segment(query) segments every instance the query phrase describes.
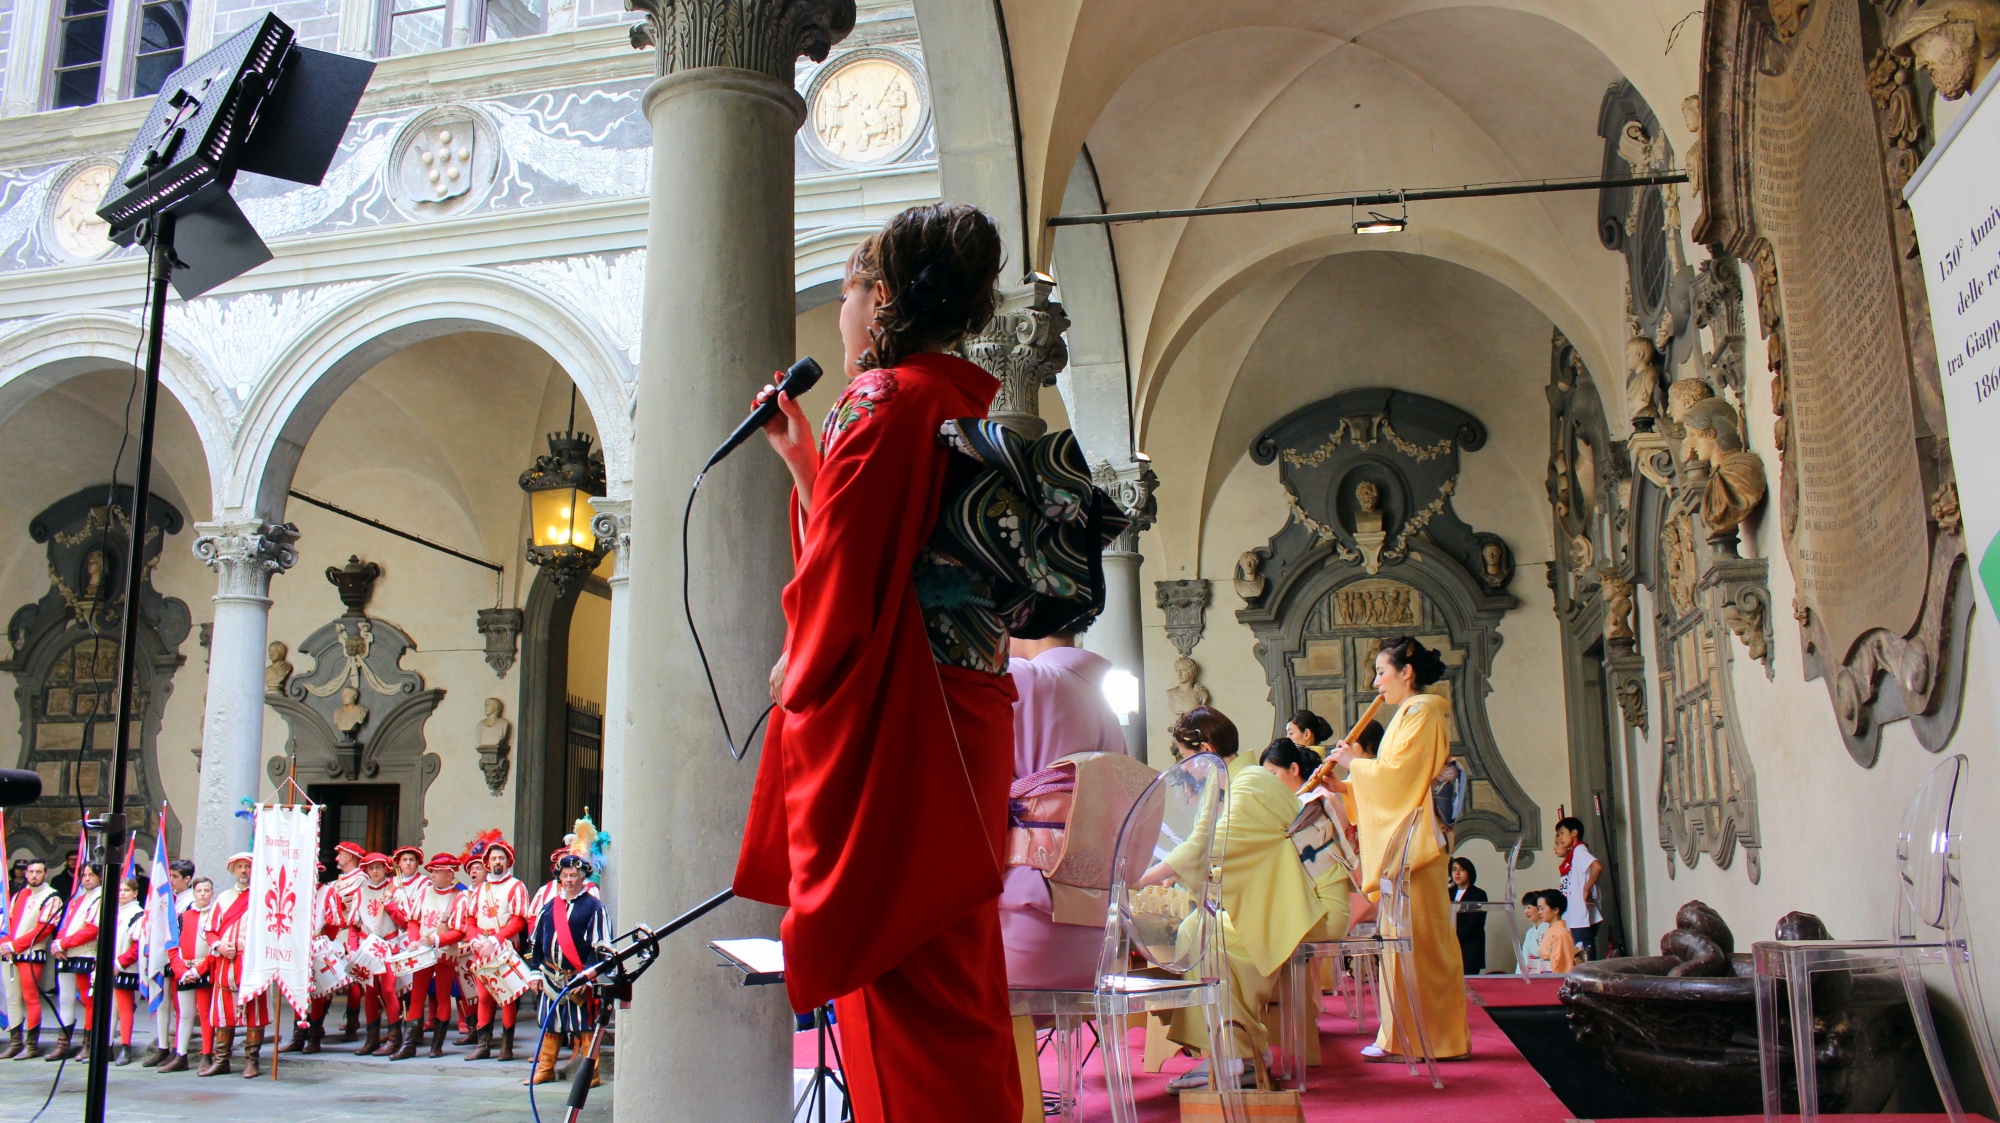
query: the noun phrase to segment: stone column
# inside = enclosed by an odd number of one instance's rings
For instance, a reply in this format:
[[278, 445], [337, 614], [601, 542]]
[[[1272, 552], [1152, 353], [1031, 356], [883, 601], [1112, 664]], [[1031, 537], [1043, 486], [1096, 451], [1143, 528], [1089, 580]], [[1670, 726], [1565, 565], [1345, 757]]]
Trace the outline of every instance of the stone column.
[[1147, 760], [1147, 713], [1140, 568], [1144, 560], [1138, 549], [1138, 536], [1153, 525], [1156, 515], [1156, 478], [1147, 461], [1139, 460], [1119, 470], [1101, 462], [1092, 473], [1098, 486], [1108, 492], [1133, 521], [1131, 528], [1112, 543], [1103, 555], [1107, 603], [1098, 620], [1083, 637], [1084, 646], [1110, 660], [1115, 670], [1131, 674], [1138, 682], [1137, 710], [1126, 719], [1125, 733], [1129, 752], [1138, 760]]
[[1035, 273], [1026, 278], [1022, 286], [1004, 294], [1001, 306], [985, 330], [964, 340], [959, 353], [1001, 381], [988, 417], [1032, 440], [1046, 433], [1047, 423], [1039, 414], [1039, 390], [1054, 385], [1057, 374], [1068, 364], [1068, 352], [1062, 333], [1071, 325], [1060, 304], [1048, 299], [1054, 283], [1046, 274]]
[[[659, 77], [642, 96], [654, 139], [633, 493], [623, 807], [646, 812], [617, 835], [626, 876], [618, 894], [622, 925], [661, 924], [731, 884], [758, 757], [731, 761], [682, 614], [680, 520], [688, 489], [711, 449], [742, 419], [755, 390], [794, 356], [793, 137], [807, 110], [793, 86], [794, 63], [802, 55], [819, 58], [854, 26], [853, 0], [629, 0], [649, 17], [634, 28], [635, 42], [656, 47]], [[708, 938], [776, 934], [777, 910], [734, 902], [672, 938], [620, 1017], [618, 1096], [620, 1117], [670, 1121], [781, 1120], [790, 1115], [791, 1025], [781, 988], [746, 989], [702, 946]], [[757, 441], [710, 474], [688, 532], [695, 613], [734, 733], [741, 738], [768, 700], [767, 674], [783, 645], [780, 589], [792, 571], [785, 519], [786, 472]]]
[[262, 750], [270, 578], [296, 564], [297, 528], [289, 524], [270, 525], [255, 517], [195, 524], [194, 553], [217, 573], [218, 583], [209, 658], [193, 860], [201, 873], [220, 877], [228, 854], [248, 849], [251, 824], [235, 815], [243, 800], [257, 798]]
[[[599, 827], [612, 833], [613, 839], [622, 839], [629, 825], [624, 818], [625, 753], [630, 721], [627, 706], [627, 659], [611, 658], [607, 670], [606, 698], [602, 735], [602, 798]], [[596, 512], [590, 526], [600, 543], [610, 543], [614, 566], [609, 582], [611, 597], [608, 650], [623, 656], [629, 645], [631, 501], [627, 499], [596, 498], [590, 501]], [[609, 877], [603, 879], [602, 893], [614, 925], [621, 916], [617, 907], [619, 896], [617, 880], [622, 864], [613, 861]]]

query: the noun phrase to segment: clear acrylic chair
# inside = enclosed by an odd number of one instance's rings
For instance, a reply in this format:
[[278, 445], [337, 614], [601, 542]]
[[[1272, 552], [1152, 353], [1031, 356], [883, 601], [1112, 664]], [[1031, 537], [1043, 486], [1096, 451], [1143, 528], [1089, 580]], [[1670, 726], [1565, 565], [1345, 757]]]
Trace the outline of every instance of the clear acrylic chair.
[[[1212, 1070], [1227, 1069], [1212, 1060], [1226, 1055], [1228, 996], [1220, 914], [1223, 841], [1216, 828], [1227, 796], [1228, 769], [1220, 757], [1205, 753], [1190, 757], [1152, 779], [1132, 807], [1119, 832], [1110, 873], [1105, 939], [1093, 988], [1073, 990], [1010, 988], [1012, 1014], [1053, 1019], [1058, 1083], [1055, 1115], [1066, 1123], [1079, 1119], [1080, 1075], [1085, 1053], [1081, 1047], [1086, 1023], [1095, 1021], [1114, 1123], [1138, 1123], [1126, 1029], [1132, 1015], [1195, 1007], [1204, 1010]], [[1176, 869], [1199, 872], [1199, 880], [1143, 889], [1130, 888], [1151, 866], [1177, 852]], [[1243, 1119], [1241, 1097], [1226, 1087], [1223, 1106], [1226, 1119]]]
[[1753, 945], [1765, 1120], [1776, 1123], [1782, 1110], [1783, 1076], [1782, 1014], [1789, 1013], [1800, 1123], [1812, 1123], [1819, 1115], [1811, 975], [1820, 972], [1898, 972], [1901, 977], [1921, 1043], [1944, 1106], [1953, 1123], [1966, 1119], [1933, 1022], [1921, 968], [1937, 964], [1949, 966], [1989, 1091], [2000, 1099], [2000, 1067], [1975, 971], [1971, 938], [1962, 909], [1962, 885], [1958, 869], [1962, 838], [1955, 821], [1967, 757], [1956, 754], [1940, 763], [1920, 784], [1905, 811], [1896, 844], [1898, 879], [1894, 937], [1885, 940], [1761, 941]]
[[[1282, 1072], [1300, 1091], [1306, 1088], [1305, 1044], [1308, 1034], [1317, 1032], [1317, 1015], [1320, 1009], [1310, 965], [1319, 958], [1336, 957], [1373, 961], [1377, 978], [1384, 978], [1390, 954], [1395, 954], [1402, 987], [1384, 987], [1381, 993], [1402, 997], [1391, 1009], [1415, 1032], [1433, 1088], [1443, 1089], [1432, 1044], [1416, 1000], [1416, 974], [1410, 930], [1410, 893], [1408, 860], [1412, 838], [1424, 821], [1421, 808], [1412, 811], [1391, 834], [1381, 878], [1376, 936], [1352, 935], [1339, 940], [1301, 943], [1289, 963], [1290, 986], [1289, 1015], [1281, 1029]], [[1410, 1076], [1419, 1075], [1416, 1057], [1404, 1055]]]
[[1490, 900], [1483, 902], [1460, 902], [1454, 906], [1457, 913], [1500, 913], [1506, 921], [1513, 956], [1516, 961], [1516, 973], [1520, 975], [1524, 984], [1532, 985], [1532, 980], [1520, 962], [1521, 934], [1519, 927], [1519, 907], [1515, 879], [1518, 860], [1525, 836], [1511, 847], [1507, 861], [1505, 899], [1498, 901]]

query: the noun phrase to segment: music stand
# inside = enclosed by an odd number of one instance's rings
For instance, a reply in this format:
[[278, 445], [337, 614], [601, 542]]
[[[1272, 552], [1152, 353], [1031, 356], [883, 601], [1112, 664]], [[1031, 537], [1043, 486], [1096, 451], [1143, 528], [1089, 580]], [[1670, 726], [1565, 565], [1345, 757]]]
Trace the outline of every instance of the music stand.
[[[814, 1009], [810, 1015], [816, 1037], [817, 1061], [807, 1088], [795, 1103], [791, 1117], [794, 1122], [811, 1104], [816, 1115], [815, 1123], [828, 1123], [828, 1085], [838, 1090], [842, 1097], [839, 1123], [848, 1123], [853, 1119], [851, 1101], [839, 1069], [828, 1064], [828, 1050], [831, 1043], [834, 1063], [842, 1067], [837, 1042], [831, 1036], [832, 1006], [828, 1004]], [[725, 964], [743, 973], [743, 986], [778, 985], [784, 981], [783, 949], [779, 941], [761, 938], [710, 941], [708, 946], [723, 958]]]

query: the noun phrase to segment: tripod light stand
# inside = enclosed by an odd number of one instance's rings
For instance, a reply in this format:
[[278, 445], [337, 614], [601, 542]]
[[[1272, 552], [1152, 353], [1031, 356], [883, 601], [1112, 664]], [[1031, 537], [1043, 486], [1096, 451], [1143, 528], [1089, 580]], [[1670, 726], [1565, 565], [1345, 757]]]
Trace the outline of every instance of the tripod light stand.
[[[126, 584], [119, 654], [119, 693], [108, 812], [87, 825], [100, 831], [107, 856], [122, 855], [129, 831], [124, 809], [135, 690], [139, 598], [147, 570], [139, 558], [138, 537], [147, 523], [167, 285], [187, 300], [270, 260], [271, 253], [229, 194], [239, 170], [315, 185], [322, 181], [375, 64], [296, 46], [291, 27], [269, 14], [167, 78], [97, 214], [110, 225], [110, 238], [121, 245], [146, 245], [149, 265], [140, 436], [131, 522], [134, 540], [125, 563]], [[103, 892], [91, 999], [92, 1020], [84, 1119], [99, 1123], [105, 1118], [118, 893]]]

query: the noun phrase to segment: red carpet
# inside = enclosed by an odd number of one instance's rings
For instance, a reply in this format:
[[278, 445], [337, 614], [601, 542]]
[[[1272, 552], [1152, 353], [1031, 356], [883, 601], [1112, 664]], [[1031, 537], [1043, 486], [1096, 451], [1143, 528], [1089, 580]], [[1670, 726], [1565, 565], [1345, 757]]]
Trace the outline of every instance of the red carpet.
[[[1433, 1120], [1445, 1123], [1569, 1123], [1574, 1118], [1483, 1009], [1487, 1007], [1555, 1005], [1560, 979], [1535, 979], [1525, 984], [1513, 976], [1471, 979], [1472, 1001], [1468, 1007], [1473, 1059], [1439, 1066], [1446, 1088], [1434, 1090], [1424, 1075], [1410, 1077], [1405, 1066], [1364, 1063], [1358, 1050], [1373, 1041], [1375, 1022], [1371, 1016], [1357, 1035], [1352, 1017], [1326, 1013], [1320, 1019], [1322, 1064], [1311, 1069], [1303, 1106], [1309, 1123], [1398, 1123]], [[1188, 1057], [1170, 1059], [1161, 1074], [1146, 1074], [1142, 1070], [1144, 1031], [1135, 1028], [1127, 1035], [1141, 1120], [1145, 1123], [1179, 1123], [1178, 1100], [1166, 1091], [1167, 1080], [1194, 1064]], [[1093, 1054], [1084, 1071], [1083, 1119], [1109, 1121], [1101, 1058]], [[1945, 1115], [1822, 1115], [1825, 1123], [1944, 1123]], [[801, 1033], [795, 1039], [795, 1064], [802, 1069], [814, 1065], [813, 1034]], [[1043, 1085], [1052, 1090], [1057, 1084], [1052, 1050], [1042, 1058]], [[1762, 1123], [1761, 1117], [1708, 1117], [1703, 1123]], [[1660, 1123], [1656, 1121], [1606, 1119], [1578, 1123]], [[1332, 1011], [1345, 1010], [1339, 1000], [1329, 997], [1324, 1004]]]

